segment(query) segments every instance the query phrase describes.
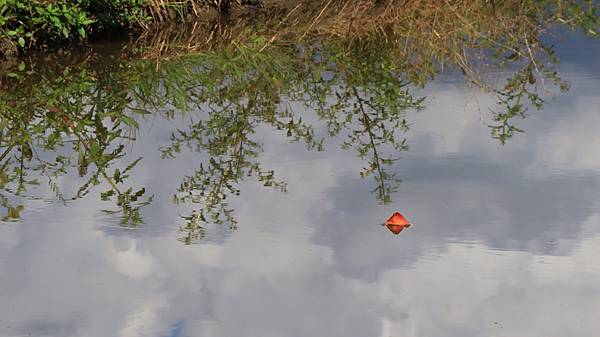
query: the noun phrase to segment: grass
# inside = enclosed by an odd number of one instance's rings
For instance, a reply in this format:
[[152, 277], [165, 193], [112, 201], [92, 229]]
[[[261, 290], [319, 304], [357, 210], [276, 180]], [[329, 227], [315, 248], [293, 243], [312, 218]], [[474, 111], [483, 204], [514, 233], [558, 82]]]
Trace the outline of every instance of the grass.
[[[434, 57], [440, 62], [450, 58], [453, 63], [465, 63], [465, 56], [459, 49], [477, 48], [488, 43], [496, 43], [500, 39], [522, 39], [524, 34], [532, 36], [539, 35], [538, 29], [545, 29], [550, 21], [580, 28], [589, 34], [598, 34], [598, 5], [592, 0], [579, 1], [575, 0], [509, 1], [481, 0], [305, 0], [296, 1], [274, 0], [54, 0], [0, 0], [0, 54], [7, 56], [29, 49], [69, 41], [84, 41], [91, 35], [97, 35], [118, 30], [143, 34], [161, 29], [166, 25], [181, 24], [213, 17], [217, 11], [228, 13], [242, 5], [253, 5], [254, 11], [245, 16], [236, 9], [233, 14], [233, 22], [242, 17], [254, 32], [273, 41], [293, 38], [299, 41], [313, 35], [359, 38], [372, 34], [382, 34], [391, 38], [405, 39], [405, 45], [429, 51], [431, 55], [418, 55], [425, 58]], [[260, 9], [254, 5], [263, 5]]]

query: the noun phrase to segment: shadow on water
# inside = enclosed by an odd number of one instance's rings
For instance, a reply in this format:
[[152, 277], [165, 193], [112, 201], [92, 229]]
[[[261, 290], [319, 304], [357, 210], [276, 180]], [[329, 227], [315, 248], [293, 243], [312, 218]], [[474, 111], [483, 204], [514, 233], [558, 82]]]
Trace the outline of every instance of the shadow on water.
[[[467, 82], [495, 95], [498, 104], [488, 111], [491, 136], [503, 144], [521, 130], [514, 121], [525, 117], [529, 108], [542, 109], [547, 97], [569, 88], [552, 67], [558, 62], [551, 46], [544, 44], [544, 34], [562, 19], [560, 11], [545, 11], [533, 4], [517, 13], [509, 4], [474, 14], [455, 7], [448, 9], [457, 12], [429, 22], [427, 18], [400, 24], [396, 13], [385, 10], [376, 15], [382, 22], [369, 30], [338, 34], [345, 18], [321, 12], [304, 23], [307, 30], [290, 30], [301, 21], [290, 12], [276, 24], [266, 20], [257, 28], [236, 20], [192, 23], [188, 29], [163, 30], [141, 36], [134, 41], [93, 45], [80, 52], [33, 55], [8, 69], [0, 81], [0, 200], [6, 214], [2, 221], [18, 221], [24, 209], [23, 198], [36, 198], [43, 183], [47, 185], [57, 200], [68, 204], [98, 188], [107, 213], [119, 213], [123, 227], [135, 227], [143, 222], [143, 208], [152, 204], [154, 191], [128, 183], [137, 166], [144, 165], [143, 158], [128, 158], [128, 144], [136, 142], [140, 121], [154, 117], [156, 124], [183, 117], [190, 122], [183, 128], [173, 128], [169, 143], [160, 147], [164, 160], [176, 160], [183, 150], [203, 153], [207, 159], [181, 178], [172, 202], [194, 204], [194, 211], [182, 216], [181, 239], [187, 245], [203, 237], [206, 224], [224, 224], [236, 229], [238, 221], [229, 200], [242, 192], [238, 186], [242, 180], [255, 179], [267, 187], [286, 192], [288, 187], [273, 170], [260, 164], [262, 145], [256, 138], [256, 131], [270, 129], [290, 141], [305, 144], [307, 151], [325, 151], [334, 138], [343, 139], [342, 148], [356, 153], [364, 168], [356, 174], [372, 181], [372, 194], [382, 203], [389, 203], [401, 180], [389, 170], [409, 146], [404, 135], [411, 127], [410, 114], [423, 108], [428, 101], [418, 92], [442, 72], [461, 72]], [[79, 177], [77, 190], [63, 191], [59, 180], [65, 176]], [[500, 24], [485, 28], [492, 18]]]

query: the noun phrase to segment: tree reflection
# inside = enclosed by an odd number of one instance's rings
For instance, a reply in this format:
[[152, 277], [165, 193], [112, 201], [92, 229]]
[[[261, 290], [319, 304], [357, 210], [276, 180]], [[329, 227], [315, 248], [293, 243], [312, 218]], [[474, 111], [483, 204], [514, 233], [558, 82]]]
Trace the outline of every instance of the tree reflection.
[[[272, 170], [264, 170], [258, 160], [261, 145], [251, 139], [255, 127], [264, 121], [264, 116], [254, 109], [258, 98], [257, 94], [245, 104], [239, 102], [233, 103], [225, 109], [210, 110], [207, 120], [192, 122], [189, 131], [178, 130], [172, 134], [170, 146], [161, 149], [164, 157], [175, 158], [184, 144], [191, 149], [208, 155], [208, 160], [200, 165], [192, 175], [185, 176], [173, 199], [176, 204], [189, 202], [200, 206], [189, 215], [183, 216], [185, 224], [181, 229], [188, 234], [181, 239], [188, 244], [204, 235], [204, 224], [210, 222], [220, 224], [226, 223], [232, 228], [236, 228], [237, 221], [228, 202], [231, 196], [240, 194], [240, 190], [237, 186], [244, 178], [254, 177], [265, 186], [274, 187], [285, 193], [287, 187], [286, 183], [277, 181]], [[277, 117], [270, 115], [272, 120]]]
[[[125, 142], [136, 140], [134, 136], [137, 124], [131, 115], [123, 114], [131, 102], [128, 92], [130, 84], [125, 77], [117, 76], [112, 68], [105, 69], [106, 73], [99, 73], [92, 69], [77, 70], [66, 66], [57, 76], [47, 77], [43, 73], [35, 82], [32, 77], [23, 76], [6, 83], [12, 88], [3, 88], [0, 106], [2, 125], [0, 137], [2, 184], [2, 190], [7, 194], [2, 196], [2, 204], [8, 211], [10, 219], [18, 219], [20, 215], [11, 204], [9, 196], [17, 197], [24, 196], [30, 187], [40, 185], [39, 179], [45, 179], [56, 198], [65, 203], [79, 199], [88, 194], [93, 187], [103, 184], [108, 189], [100, 195], [103, 200], [113, 200], [117, 208], [105, 211], [121, 213], [123, 225], [136, 225], [142, 221], [139, 211], [149, 200], [141, 201], [146, 190], [124, 186], [129, 173], [140, 160], [135, 160], [119, 170], [116, 163], [126, 155]], [[68, 196], [62, 191], [57, 179], [75, 170], [82, 181], [79, 188]]]
[[[319, 17], [303, 21], [289, 13], [275, 25], [266, 24], [253, 31], [239, 22], [222, 23], [218, 21], [194, 27], [190, 34], [178, 30], [172, 41], [163, 30], [158, 37], [144, 37], [107, 55], [91, 50], [78, 56], [59, 55], [63, 62], [52, 59], [20, 64], [16, 70], [0, 78], [0, 203], [6, 211], [3, 221], [19, 220], [25, 205], [18, 198], [34, 196], [42, 178], [58, 200], [67, 204], [98, 190], [100, 199], [112, 205], [104, 212], [119, 215], [123, 226], [135, 226], [143, 221], [141, 210], [154, 200], [147, 188], [127, 183], [138, 165], [142, 165], [143, 158], [129, 158], [126, 145], [136, 141], [139, 120], [150, 114], [168, 120], [182, 115], [190, 121], [185, 127], [173, 130], [169, 143], [159, 148], [165, 160], [175, 160], [184, 149], [197, 153], [202, 163], [183, 177], [178, 188], [174, 188], [174, 204], [192, 204], [190, 213], [182, 216], [182, 241], [188, 245], [203, 237], [206, 224], [215, 223], [236, 228], [238, 223], [230, 200], [241, 193], [240, 182], [249, 178], [285, 193], [289, 185], [261, 163], [262, 146], [256, 132], [270, 129], [288, 141], [303, 143], [308, 150], [324, 151], [333, 139], [342, 139], [342, 149], [354, 151], [362, 162], [361, 178], [372, 179], [374, 196], [382, 203], [390, 203], [400, 181], [392, 166], [409, 147], [405, 135], [410, 129], [409, 112], [421, 110], [427, 102], [413, 93], [447, 67], [459, 69], [468, 81], [495, 95], [498, 103], [491, 111], [490, 129], [493, 137], [504, 143], [520, 129], [514, 125], [514, 118], [525, 117], [528, 107], [543, 108], [545, 91], [554, 85], [563, 91], [568, 88], [549, 64], [556, 61], [552, 48], [542, 44], [540, 37], [564, 10], [545, 12], [529, 2], [513, 14], [511, 4], [475, 13], [459, 6], [433, 7], [434, 11], [449, 10], [450, 16], [426, 16], [419, 20], [409, 16], [406, 22], [396, 20], [400, 12], [377, 16], [386, 19], [373, 30], [363, 30], [330, 13], [335, 7], [320, 8]], [[510, 76], [494, 86], [476, 71], [481, 65], [494, 69], [510, 70]], [[64, 192], [58, 178], [79, 176], [77, 189]], [[499, 27], [486, 28], [491, 13], [500, 21]], [[312, 29], [326, 34], [306, 34]], [[292, 24], [302, 28], [293, 31]]]
[[[409, 148], [402, 134], [409, 126], [404, 114], [407, 110], [420, 108], [422, 100], [412, 98], [407, 81], [402, 80], [392, 63], [374, 63], [359, 61], [364, 55], [341, 58], [337, 50], [316, 44], [305, 46], [301, 52], [295, 47], [281, 48], [276, 55], [257, 54], [253, 48], [237, 48], [235, 53], [206, 54], [194, 60], [193, 64], [210, 64], [195, 69], [190, 83], [185, 84], [189, 92], [188, 102], [192, 102], [201, 116], [200, 120], [192, 121], [187, 129], [173, 132], [170, 145], [162, 149], [165, 158], [175, 158], [183, 147], [205, 154], [207, 158], [193, 174], [185, 177], [174, 198], [176, 203], [191, 203], [199, 206], [184, 218], [186, 222], [183, 228], [186, 234], [182, 240], [187, 243], [203, 236], [205, 223], [226, 223], [235, 228], [237, 221], [228, 201], [232, 195], [238, 195], [241, 191], [236, 187], [243, 178], [253, 176], [265, 185], [286, 192], [287, 184], [276, 179], [273, 170], [264, 169], [258, 160], [263, 147], [254, 137], [257, 127], [261, 125], [276, 130], [285, 130], [286, 139], [304, 143], [309, 150], [323, 151], [328, 139], [341, 136], [345, 138], [342, 148], [354, 150], [365, 163], [361, 176], [374, 178], [375, 184], [374, 193], [382, 203], [391, 202], [391, 194], [397, 187], [400, 178], [386, 170], [396, 159], [396, 154]], [[316, 136], [315, 131], [320, 125], [311, 125], [305, 120], [309, 111], [315, 111], [318, 123], [326, 125], [327, 134]], [[386, 54], [380, 53], [376, 56], [384, 62]], [[304, 111], [294, 111], [293, 106], [302, 106]], [[162, 64], [161, 70], [167, 72], [170, 66]], [[345, 63], [344, 69], [335, 65]], [[335, 75], [325, 78], [327, 72]]]

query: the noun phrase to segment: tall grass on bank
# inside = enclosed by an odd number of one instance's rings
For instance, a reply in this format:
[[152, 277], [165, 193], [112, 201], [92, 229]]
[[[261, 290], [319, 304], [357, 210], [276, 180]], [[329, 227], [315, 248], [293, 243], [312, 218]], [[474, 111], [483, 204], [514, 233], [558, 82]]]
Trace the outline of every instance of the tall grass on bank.
[[515, 28], [539, 26], [540, 20], [549, 20], [580, 28], [591, 34], [597, 33], [598, 19], [598, 1], [586, 0], [497, 1], [492, 0], [251, 0], [12, 0], [0, 0], [0, 55], [11, 55], [18, 51], [59, 42], [85, 40], [87, 36], [120, 30], [125, 32], [153, 30], [159, 24], [180, 23], [210, 16], [207, 8], [212, 7], [221, 12], [230, 12], [232, 7], [238, 5], [261, 5], [261, 9], [252, 15], [262, 19], [253, 21], [254, 27], [267, 27], [271, 25], [274, 40], [290, 33], [301, 39], [311, 34], [360, 37], [366, 34], [386, 34], [391, 31], [407, 36], [419, 35], [420, 42], [435, 50], [446, 49], [448, 43], [456, 41], [463, 37], [469, 42], [493, 39], [510, 31], [516, 38]]

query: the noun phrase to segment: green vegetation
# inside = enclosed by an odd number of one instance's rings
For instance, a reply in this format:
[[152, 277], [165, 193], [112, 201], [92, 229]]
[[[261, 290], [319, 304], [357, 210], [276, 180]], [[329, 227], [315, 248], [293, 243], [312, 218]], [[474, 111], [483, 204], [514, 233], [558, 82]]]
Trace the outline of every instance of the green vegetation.
[[[326, 151], [332, 138], [343, 139], [342, 148], [354, 152], [363, 163], [359, 176], [369, 180], [376, 199], [388, 204], [401, 179], [388, 170], [409, 146], [404, 135], [410, 128], [410, 115], [428, 103], [417, 91], [443, 71], [454, 68], [465, 74], [465, 80], [497, 97], [498, 105], [488, 113], [491, 135], [502, 143], [521, 130], [514, 124], [530, 107], [542, 109], [549, 92], [569, 89], [552, 67], [558, 60], [543, 38], [554, 25], [567, 25], [593, 35], [598, 31], [596, 12], [592, 2], [484, 2], [478, 7], [471, 1], [436, 4], [426, 1], [414, 1], [408, 6], [397, 6], [394, 1], [379, 5], [357, 0], [300, 8], [302, 4], [282, 12], [263, 12], [252, 20], [239, 16], [224, 24], [219, 20], [190, 23], [189, 29], [150, 29], [116, 50], [86, 48], [85, 52], [47, 54], [6, 65], [0, 83], [0, 203], [6, 210], [5, 220], [17, 220], [24, 208], [20, 201], [45, 183], [64, 204], [94, 195], [105, 203], [107, 213], [120, 214], [122, 226], [131, 227], [143, 222], [143, 207], [152, 202], [155, 192], [128, 182], [144, 158], [129, 158], [126, 144], [136, 141], [139, 121], [151, 117], [168, 122], [183, 115], [189, 124], [173, 130], [170, 142], [160, 148], [164, 160], [176, 160], [182, 151], [196, 151], [203, 164], [191, 169], [172, 190], [174, 204], [193, 204], [194, 210], [182, 217], [182, 241], [188, 244], [202, 237], [206, 223], [224, 223], [235, 229], [238, 221], [230, 201], [240, 194], [240, 181], [252, 179], [265, 186], [284, 192], [291, 188], [274, 171], [260, 163], [262, 147], [256, 136], [258, 130], [274, 132], [284, 141], [303, 143], [309, 151]], [[80, 177], [78, 189], [64, 192], [57, 182], [64, 175]], [[508, 78], [485, 78], [480, 75], [482, 69], [503, 69]], [[94, 25], [110, 21], [85, 15]], [[67, 27], [68, 34], [78, 34], [77, 23]], [[62, 30], [56, 30], [53, 36], [66, 36]], [[302, 116], [294, 107], [302, 106]]]
[[[286, 191], [287, 184], [277, 180], [274, 171], [262, 167], [259, 158], [263, 147], [253, 138], [258, 127], [268, 127], [291, 141], [304, 143], [309, 150], [324, 151], [326, 139], [346, 134], [345, 149], [353, 149], [365, 162], [364, 177], [374, 176], [374, 191], [381, 202], [388, 202], [399, 180], [385, 169], [395, 161], [393, 154], [408, 149], [402, 133], [408, 129], [406, 111], [419, 108], [423, 100], [412, 98], [405, 81], [399, 79], [387, 68], [376, 70], [354, 57], [385, 58], [384, 53], [344, 55], [317, 45], [309, 45], [302, 56], [291, 46], [266, 54], [255, 54], [262, 44], [216, 51], [161, 63], [158, 72], [153, 61], [130, 59], [124, 51], [119, 62], [105, 66], [80, 63], [98, 57], [92, 53], [85, 55], [68, 65], [62, 64], [61, 76], [50, 77], [57, 69], [46, 68], [33, 74], [30, 65], [5, 80], [0, 96], [2, 131], [1, 137], [3, 185], [6, 194], [22, 196], [45, 179], [58, 198], [67, 203], [86, 196], [94, 189], [100, 189], [100, 199], [114, 204], [107, 207], [107, 212], [120, 212], [123, 226], [134, 226], [143, 221], [139, 210], [153, 200], [143, 187], [126, 185], [127, 179], [141, 159], [125, 160], [125, 143], [134, 141], [138, 120], [151, 114], [169, 120], [200, 106], [201, 115], [192, 114], [187, 128], [174, 130], [170, 143], [161, 148], [164, 159], [174, 159], [185, 149], [207, 154], [207, 160], [183, 179], [174, 197], [175, 203], [195, 203], [200, 207], [185, 218], [185, 242], [201, 236], [204, 222], [226, 223], [235, 228], [237, 222], [228, 203], [229, 199], [240, 193], [236, 186], [241, 180], [255, 177], [261, 184]], [[315, 135], [315, 125], [308, 124], [289, 107], [280, 105], [285, 101], [296, 102], [316, 112], [318, 119], [327, 126], [325, 134]], [[55, 181], [64, 174], [78, 174], [81, 179], [80, 188], [68, 194]], [[335, 78], [326, 79], [321, 75], [336, 70]], [[4, 197], [7, 211], [16, 207], [8, 202], [12, 198]], [[334, 68], [335, 61], [348, 64], [348, 68]], [[329, 98], [333, 95], [346, 98], [333, 103]], [[318, 54], [326, 59], [313, 61]]]
[[[156, 24], [175, 23], [181, 24], [197, 18], [207, 18], [211, 16], [207, 9], [211, 7], [228, 14], [234, 5], [251, 5], [261, 10], [249, 16], [261, 18], [253, 21], [254, 25], [263, 27], [276, 26], [275, 38], [286, 36], [294, 26], [295, 33], [304, 37], [309, 31], [327, 35], [361, 35], [392, 28], [408, 34], [429, 34], [430, 39], [421, 43], [442, 42], [440, 48], [447, 47], [448, 41], [455, 41], [459, 36], [479, 39], [496, 38], [495, 34], [505, 34], [509, 24], [518, 29], [530, 29], [542, 20], [546, 23], [557, 22], [581, 29], [588, 34], [598, 34], [598, 5], [593, 0], [493, 1], [481, 0], [473, 1], [461, 0], [446, 2], [431, 0], [420, 0], [407, 2], [402, 0], [332, 0], [328, 1], [308, 0], [287, 1], [267, 0], [60, 0], [0, 0], [0, 56], [10, 56], [21, 50], [68, 41], [85, 41], [88, 36], [120, 30], [124, 32], [141, 32], [156, 28]], [[470, 30], [483, 30], [487, 31], [480, 36], [472, 36]]]
[[[216, 1], [200, 0], [172, 1], [139, 0], [0, 0], [0, 57], [13, 55], [19, 50], [24, 50], [45, 45], [53, 45], [58, 42], [83, 41], [91, 35], [117, 31], [141, 30], [148, 29], [152, 24], [168, 22], [182, 22], [193, 16], [207, 15], [205, 7], [218, 6], [221, 11], [228, 11], [230, 6], [229, 0]], [[242, 3], [253, 4], [251, 0]]]
[[71, 41], [82, 40], [92, 33], [112, 28], [123, 28], [132, 26], [148, 20], [142, 9], [143, 0], [60, 0], [56, 1], [36, 0], [29, 1], [15, 0], [0, 0], [0, 53], [7, 55], [14, 53], [19, 49], [26, 49], [46, 44], [50, 44], [62, 41]]

